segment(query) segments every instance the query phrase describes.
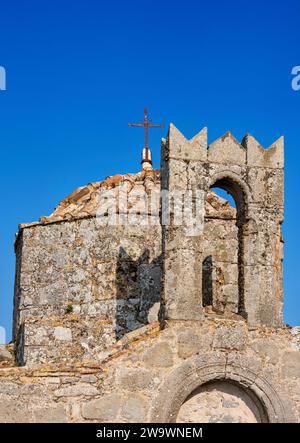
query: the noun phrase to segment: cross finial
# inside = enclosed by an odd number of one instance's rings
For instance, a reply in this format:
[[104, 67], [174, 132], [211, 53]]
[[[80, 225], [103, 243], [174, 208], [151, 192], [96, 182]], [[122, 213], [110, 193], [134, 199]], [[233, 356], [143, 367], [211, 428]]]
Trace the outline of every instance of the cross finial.
[[142, 156], [142, 167], [144, 170], [147, 169], [152, 169], [152, 163], [151, 152], [149, 148], [148, 141], [148, 131], [149, 127], [163, 127], [163, 125], [159, 124], [155, 124], [149, 123], [148, 116], [148, 111], [146, 107], [144, 109], [144, 119], [143, 123], [130, 123], [127, 125], [131, 126], [135, 126], [144, 127], [145, 135], [145, 145], [143, 149]]

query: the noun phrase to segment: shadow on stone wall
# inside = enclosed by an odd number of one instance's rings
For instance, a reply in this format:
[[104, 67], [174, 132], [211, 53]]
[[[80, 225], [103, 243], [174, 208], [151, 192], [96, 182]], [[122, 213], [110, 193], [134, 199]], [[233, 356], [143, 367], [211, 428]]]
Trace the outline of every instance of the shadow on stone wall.
[[147, 324], [157, 320], [158, 313], [161, 295], [161, 255], [150, 262], [150, 253], [147, 248], [140, 257], [136, 260], [131, 257], [122, 246], [120, 247], [117, 261], [116, 280], [117, 295], [116, 296], [116, 325], [115, 330], [116, 340], [120, 339], [127, 333], [137, 329]]

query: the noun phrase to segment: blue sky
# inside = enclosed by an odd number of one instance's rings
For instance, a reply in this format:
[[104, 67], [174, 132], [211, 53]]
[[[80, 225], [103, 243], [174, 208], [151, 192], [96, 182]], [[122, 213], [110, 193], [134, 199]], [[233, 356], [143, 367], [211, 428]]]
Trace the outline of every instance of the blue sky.
[[0, 324], [6, 327], [10, 339], [14, 272], [14, 258], [13, 243], [18, 223], [37, 220], [40, 216], [49, 214], [59, 201], [77, 187], [113, 174], [139, 170], [140, 150], [143, 144], [142, 129], [126, 127], [128, 122], [141, 120], [144, 105], [148, 105], [151, 120], [164, 124], [165, 128], [151, 131], [150, 140], [155, 166], [159, 167], [160, 137], [164, 136], [171, 121], [189, 138], [208, 125], [210, 143], [229, 129], [240, 140], [246, 132], [252, 133], [266, 148], [283, 133], [286, 141], [286, 207], [284, 229], [285, 245], [285, 321], [292, 325], [300, 324], [299, 281], [299, 199], [298, 182], [300, 161], [299, 144], [300, 139], [299, 118], [300, 93], [291, 89], [292, 67], [300, 64], [300, 32], [299, 23], [300, 5], [298, 1], [211, 1], [118, 1], [106, 2], [98, 0], [11, 1], [0, 4], [0, 65], [5, 67], [7, 74], [7, 91], [0, 91], [0, 174], [2, 205], [0, 224]]

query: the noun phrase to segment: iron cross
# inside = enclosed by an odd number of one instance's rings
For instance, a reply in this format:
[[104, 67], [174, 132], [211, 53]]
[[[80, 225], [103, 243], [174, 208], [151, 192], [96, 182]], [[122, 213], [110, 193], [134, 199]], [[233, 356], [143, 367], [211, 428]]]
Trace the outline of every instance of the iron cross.
[[145, 143], [146, 159], [149, 159], [149, 155], [148, 136], [148, 131], [149, 127], [163, 127], [163, 125], [159, 124], [155, 124], [149, 123], [148, 116], [148, 111], [146, 107], [144, 109], [144, 122], [142, 123], [129, 123], [128, 126], [131, 126], [144, 127], [145, 135]]

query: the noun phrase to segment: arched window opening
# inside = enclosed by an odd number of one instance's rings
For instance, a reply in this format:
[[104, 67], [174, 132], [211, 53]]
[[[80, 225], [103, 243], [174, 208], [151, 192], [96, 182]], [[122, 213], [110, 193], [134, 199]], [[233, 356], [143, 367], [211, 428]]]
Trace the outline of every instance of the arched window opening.
[[202, 289], [203, 303], [203, 307], [210, 306], [214, 305], [213, 304], [213, 261], [212, 256], [207, 256], [204, 260], [202, 264]]
[[234, 182], [231, 178], [225, 177], [220, 179], [219, 179], [211, 186], [211, 190], [229, 201], [230, 205], [236, 209], [236, 214], [237, 222], [240, 224], [244, 222], [246, 202], [245, 197], [243, 190], [238, 183]]
[[228, 178], [217, 179], [206, 196], [205, 209], [204, 240], [205, 244], [202, 266], [202, 301], [203, 307], [211, 306], [213, 311], [219, 314], [230, 314], [228, 315], [244, 314], [243, 304], [244, 278], [244, 250], [243, 246], [245, 211], [246, 204], [244, 194], [242, 188], [235, 182]]
[[221, 201], [225, 203], [227, 202], [227, 205], [236, 210], [237, 208], [236, 203], [234, 198], [230, 193], [223, 189], [218, 187], [213, 187], [212, 190], [220, 199]]

